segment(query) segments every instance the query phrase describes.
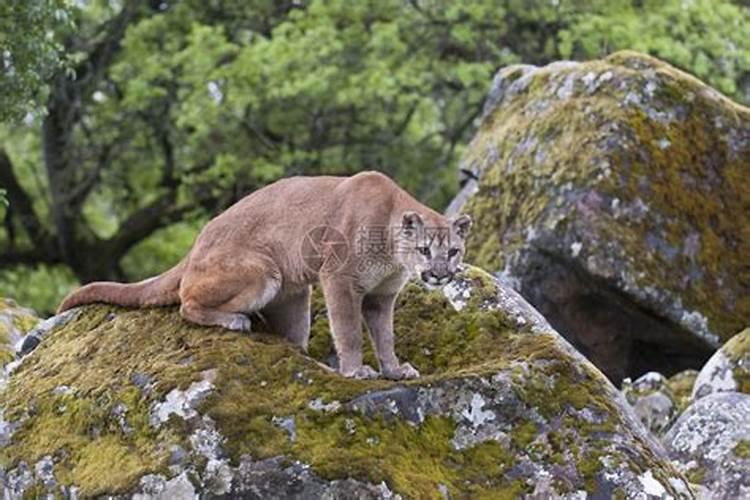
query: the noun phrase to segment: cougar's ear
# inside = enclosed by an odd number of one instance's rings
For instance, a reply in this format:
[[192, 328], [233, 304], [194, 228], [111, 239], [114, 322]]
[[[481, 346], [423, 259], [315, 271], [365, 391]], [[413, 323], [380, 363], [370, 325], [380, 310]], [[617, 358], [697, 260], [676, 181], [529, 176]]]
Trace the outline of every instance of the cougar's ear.
[[413, 236], [424, 227], [424, 222], [420, 214], [416, 212], [412, 211], [407, 211], [403, 213], [402, 222], [402, 230], [406, 236]]
[[471, 218], [467, 215], [460, 215], [454, 219], [452, 223], [453, 227], [458, 235], [464, 240], [468, 234], [472, 224]]

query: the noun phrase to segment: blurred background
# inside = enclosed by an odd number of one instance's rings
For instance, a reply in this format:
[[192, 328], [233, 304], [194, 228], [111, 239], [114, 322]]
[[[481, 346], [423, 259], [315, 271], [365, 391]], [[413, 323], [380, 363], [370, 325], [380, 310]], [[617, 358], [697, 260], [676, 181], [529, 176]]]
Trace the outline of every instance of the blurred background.
[[351, 174], [364, 169], [384, 170], [422, 201], [441, 211], [457, 191], [457, 161], [472, 134], [495, 70], [511, 63], [543, 64], [560, 59], [586, 60], [626, 48], [652, 54], [697, 76], [740, 103], [750, 103], [750, 2], [737, 0], [473, 0], [332, 0], [328, 1], [212, 0], [156, 1], [52, 0], [2, 0], [0, 16], [0, 296], [11, 297], [43, 314], [52, 312], [63, 295], [77, 284], [99, 279], [134, 281], [160, 272], [181, 258], [206, 220], [252, 190], [286, 175]]

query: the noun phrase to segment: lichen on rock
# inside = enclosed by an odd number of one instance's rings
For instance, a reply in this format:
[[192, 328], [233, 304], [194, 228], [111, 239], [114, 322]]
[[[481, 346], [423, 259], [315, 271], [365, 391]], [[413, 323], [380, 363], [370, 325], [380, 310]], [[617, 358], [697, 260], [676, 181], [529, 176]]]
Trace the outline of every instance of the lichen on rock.
[[[456, 298], [410, 284], [400, 296], [396, 316], [397, 354], [415, 365], [424, 376], [411, 382], [349, 380], [320, 365], [329, 358], [330, 343], [325, 314], [315, 314], [312, 344], [316, 359], [304, 355], [277, 338], [257, 332], [248, 335], [188, 324], [173, 308], [129, 310], [111, 306], [88, 306], [41, 337], [39, 345], [21, 360], [1, 396], [4, 421], [14, 429], [0, 450], [0, 480], [8, 494], [147, 495], [165, 498], [174, 494], [214, 496], [367, 498], [464, 497], [509, 497], [533, 493], [575, 498], [587, 492], [626, 497], [658, 490], [677, 498], [691, 498], [684, 478], [672, 467], [660, 445], [643, 428], [617, 390], [514, 292], [478, 269], [468, 268], [456, 279], [462, 302], [459, 312], [452, 305]], [[317, 313], [325, 305], [316, 300]]]
[[501, 69], [493, 82], [480, 126], [463, 159], [460, 168], [473, 172], [480, 180], [470, 181], [449, 210], [468, 212], [476, 222], [469, 244], [468, 261], [503, 274], [565, 336], [616, 382], [658, 368], [668, 375], [684, 369], [700, 367], [714, 349], [745, 325], [750, 313], [750, 297], [746, 277], [748, 211], [747, 200], [750, 195], [750, 110], [727, 99], [689, 75], [651, 57], [626, 51], [593, 62], [556, 62], [545, 67], [513, 66]]
[[746, 451], [747, 444], [750, 440], [750, 395], [734, 392], [716, 392], [708, 395], [697, 400], [687, 408], [664, 437], [663, 441], [676, 465], [692, 482], [701, 485], [701, 497], [727, 499], [747, 498], [750, 493], [750, 456]]
[[715, 392], [733, 391], [750, 394], [750, 328], [746, 328], [733, 337], [720, 348], [709, 360], [699, 373], [695, 381], [692, 392], [692, 398], [697, 399]]

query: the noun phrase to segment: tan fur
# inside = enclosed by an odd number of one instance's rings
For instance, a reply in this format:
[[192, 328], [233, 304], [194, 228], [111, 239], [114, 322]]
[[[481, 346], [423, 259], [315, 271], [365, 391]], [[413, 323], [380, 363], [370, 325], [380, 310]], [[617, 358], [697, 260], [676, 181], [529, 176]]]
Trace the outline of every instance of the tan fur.
[[[390, 378], [411, 378], [419, 375], [409, 363], [401, 364], [394, 353], [393, 330], [393, 307], [397, 295], [410, 276], [417, 275], [429, 286], [442, 286], [449, 281], [461, 261], [470, 220], [465, 216], [449, 219], [418, 202], [386, 176], [375, 172], [364, 172], [351, 177], [295, 177], [281, 180], [249, 195], [209, 222], [201, 232], [187, 257], [178, 265], [157, 277], [134, 284], [92, 283], [74, 292], [62, 302], [60, 311], [86, 303], [103, 302], [132, 306], [181, 304], [180, 312], [186, 320], [205, 325], [216, 325], [235, 330], [249, 330], [249, 313], [260, 312], [272, 330], [303, 349], [307, 348], [310, 324], [310, 285], [320, 282], [325, 297], [341, 373], [346, 376], [364, 378], [378, 375], [373, 369], [362, 364], [362, 320], [366, 323], [376, 350], [382, 374]], [[342, 235], [347, 249], [345, 261], [339, 266], [318, 268], [312, 266], [304, 247], [306, 238], [313, 228], [330, 228], [330, 235]], [[375, 234], [384, 234], [390, 251], [378, 252], [379, 247], [362, 250], [363, 233], [374, 229]], [[323, 251], [332, 249], [322, 244]]]

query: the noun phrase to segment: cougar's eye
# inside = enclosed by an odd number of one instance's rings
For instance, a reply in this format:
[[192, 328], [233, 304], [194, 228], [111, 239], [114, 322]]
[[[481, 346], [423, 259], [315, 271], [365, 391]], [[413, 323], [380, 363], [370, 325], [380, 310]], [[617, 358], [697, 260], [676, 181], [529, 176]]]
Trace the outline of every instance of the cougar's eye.
[[426, 257], [430, 257], [431, 254], [430, 249], [429, 247], [417, 247], [417, 251], [422, 255]]
[[448, 252], [448, 257], [451, 258], [455, 257], [459, 252], [460, 251], [456, 248], [451, 248]]

